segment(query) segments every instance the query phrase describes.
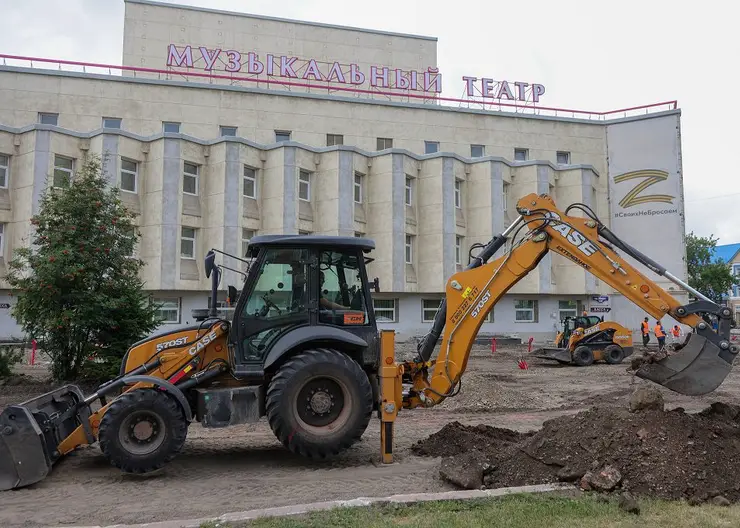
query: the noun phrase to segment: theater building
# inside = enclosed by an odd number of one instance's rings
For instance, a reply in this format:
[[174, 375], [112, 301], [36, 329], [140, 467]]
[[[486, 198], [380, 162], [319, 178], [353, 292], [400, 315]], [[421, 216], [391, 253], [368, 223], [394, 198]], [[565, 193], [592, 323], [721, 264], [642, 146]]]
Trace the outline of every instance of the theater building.
[[[164, 303], [165, 328], [193, 323], [191, 310], [206, 307], [210, 290], [202, 259], [209, 248], [242, 255], [250, 237], [259, 234], [296, 233], [369, 237], [377, 243], [369, 276], [379, 278], [381, 292], [373, 295], [374, 311], [382, 327], [396, 329], [401, 340], [426, 333], [449, 276], [466, 265], [470, 246], [488, 241], [516, 218], [515, 202], [527, 193], [550, 193], [562, 209], [574, 202], [587, 203], [612, 230], [685, 280], [684, 209], [681, 162], [680, 110], [671, 102], [612, 112], [561, 110], [548, 101], [548, 87], [531, 79], [446, 78], [437, 63], [437, 38], [337, 26], [137, 0], [126, 0], [122, 63], [118, 65], [94, 65], [39, 58], [0, 57], [0, 277], [15, 249], [27, 242], [32, 214], [46, 185], [54, 185], [54, 175], [75, 171], [89, 152], [107, 156], [104, 170], [112, 185], [120, 186], [124, 202], [139, 214], [137, 221], [143, 236], [136, 253], [147, 263], [142, 274], [154, 299]], [[644, 314], [581, 268], [557, 255], [549, 255], [499, 302], [483, 326], [482, 333], [541, 339], [553, 336], [562, 317], [588, 310], [636, 329]], [[0, 337], [17, 336], [20, 330], [7, 312], [13, 301], [4, 282], [0, 282]], [[227, 271], [221, 285], [241, 285], [241, 276]], [[462, 99], [443, 97], [441, 88], [450, 86], [448, 93], [467, 93]], [[669, 283], [657, 281], [682, 299], [686, 296]], [[242, 265], [227, 258], [222, 263], [233, 268]]]

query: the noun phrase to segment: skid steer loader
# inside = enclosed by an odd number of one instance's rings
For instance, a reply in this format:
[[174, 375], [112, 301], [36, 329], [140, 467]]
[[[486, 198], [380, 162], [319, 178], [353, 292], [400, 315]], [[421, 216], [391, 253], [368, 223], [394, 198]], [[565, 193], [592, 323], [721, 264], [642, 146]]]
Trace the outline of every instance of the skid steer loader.
[[634, 353], [632, 334], [627, 328], [613, 321], [603, 321], [599, 316], [579, 316], [575, 317], [566, 317], [563, 321], [563, 328], [555, 337], [555, 347], [543, 347], [532, 351], [535, 357], [556, 361], [563, 364], [572, 364], [578, 366], [588, 366], [598, 361], [604, 361], [610, 364], [618, 364]]
[[[614, 235], [582, 204], [572, 204], [563, 214], [548, 195], [529, 194], [517, 202], [517, 220], [474, 255], [466, 269], [451, 275], [430, 331], [419, 344], [415, 359], [396, 364], [391, 330], [377, 331], [370, 290], [379, 291], [378, 280], [368, 281], [366, 266], [375, 242], [364, 238], [282, 235], [258, 236], [251, 240], [246, 258], [253, 259], [230, 321], [219, 317], [216, 306], [221, 267], [215, 264], [215, 249], [207, 253], [205, 270], [212, 282], [210, 316], [195, 326], [153, 336], [131, 346], [122, 361], [120, 376], [102, 385], [95, 393], [86, 396], [72, 385], [5, 409], [0, 416], [0, 490], [30, 485], [46, 477], [57, 460], [81, 446], [97, 443], [106, 459], [124, 472], [145, 473], [164, 467], [182, 448], [190, 425], [197, 420], [204, 427], [227, 427], [256, 421], [265, 416], [278, 439], [292, 452], [311, 458], [327, 458], [352, 446], [363, 434], [375, 410], [380, 421], [382, 461], [392, 461], [393, 424], [399, 410], [433, 406], [459, 393], [461, 379], [480, 325], [499, 299], [534, 268], [549, 251], [555, 251], [588, 270], [655, 318], [668, 314], [693, 329], [678, 354], [642, 365], [635, 375], [685, 395], [701, 395], [717, 389], [730, 371], [739, 348], [730, 342], [731, 311], [710, 301]], [[685, 306], [617, 254], [618, 249], [701, 299]], [[710, 313], [719, 319], [717, 332], [702, 318]], [[572, 208], [585, 212], [586, 218], [567, 215]], [[431, 358], [441, 335], [442, 339], [436, 360]], [[504, 255], [489, 262], [509, 242]]]

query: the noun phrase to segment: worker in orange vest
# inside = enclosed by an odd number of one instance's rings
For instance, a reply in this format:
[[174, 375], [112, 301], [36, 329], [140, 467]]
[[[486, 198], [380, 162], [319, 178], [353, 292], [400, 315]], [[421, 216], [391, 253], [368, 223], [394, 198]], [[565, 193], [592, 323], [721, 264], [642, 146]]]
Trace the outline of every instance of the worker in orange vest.
[[664, 348], [666, 335], [661, 324], [660, 320], [657, 320], [654, 330], [655, 335], [658, 341], [659, 349], [661, 350]]
[[641, 330], [643, 341], [643, 346], [647, 346], [649, 342], [649, 335], [650, 333], [648, 319], [646, 316], [644, 320], [641, 324]]
[[677, 325], [673, 325], [675, 326], [671, 329], [671, 333], [674, 341], [677, 341], [679, 337], [680, 337], [682, 333], [681, 328]]

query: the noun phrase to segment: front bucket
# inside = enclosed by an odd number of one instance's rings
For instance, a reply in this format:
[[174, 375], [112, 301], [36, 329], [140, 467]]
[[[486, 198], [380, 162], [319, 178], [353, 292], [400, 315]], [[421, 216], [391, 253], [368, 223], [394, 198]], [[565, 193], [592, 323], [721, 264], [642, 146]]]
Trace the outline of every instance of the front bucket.
[[571, 363], [572, 361], [570, 350], [565, 348], [551, 348], [543, 347], [533, 351], [533, 355], [538, 358], [554, 360], [563, 363]]
[[85, 398], [79, 388], [70, 384], [23, 403], [7, 407], [0, 415], [0, 490], [7, 490], [27, 486], [45, 478], [60, 455], [57, 450], [58, 444], [79, 426], [78, 413], [73, 409]]
[[641, 378], [657, 383], [675, 392], [686, 395], [695, 396], [706, 394], [715, 390], [724, 380], [731, 370], [734, 357], [729, 350], [723, 350], [700, 334], [692, 333], [678, 353], [653, 363], [645, 363], [637, 370], [636, 375]]

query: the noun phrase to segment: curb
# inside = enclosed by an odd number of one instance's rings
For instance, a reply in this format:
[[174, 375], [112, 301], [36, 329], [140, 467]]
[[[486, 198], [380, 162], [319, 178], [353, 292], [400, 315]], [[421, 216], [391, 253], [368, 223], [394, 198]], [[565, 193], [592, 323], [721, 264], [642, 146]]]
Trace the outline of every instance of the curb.
[[518, 493], [542, 493], [565, 490], [572, 490], [576, 489], [573, 485], [560, 483], [554, 484], [536, 485], [479, 490], [467, 490], [431, 493], [401, 494], [384, 497], [361, 497], [356, 499], [331, 501], [251, 510], [224, 514], [217, 517], [207, 517], [196, 519], [178, 520], [126, 525], [122, 524], [90, 526], [67, 526], [54, 528], [197, 528], [205, 522], [241, 522], [253, 520], [262, 517], [272, 517], [298, 515], [318, 511], [323, 511], [341, 507], [366, 507], [375, 504], [408, 504], [420, 502], [447, 500], [464, 500], [497, 497]]

